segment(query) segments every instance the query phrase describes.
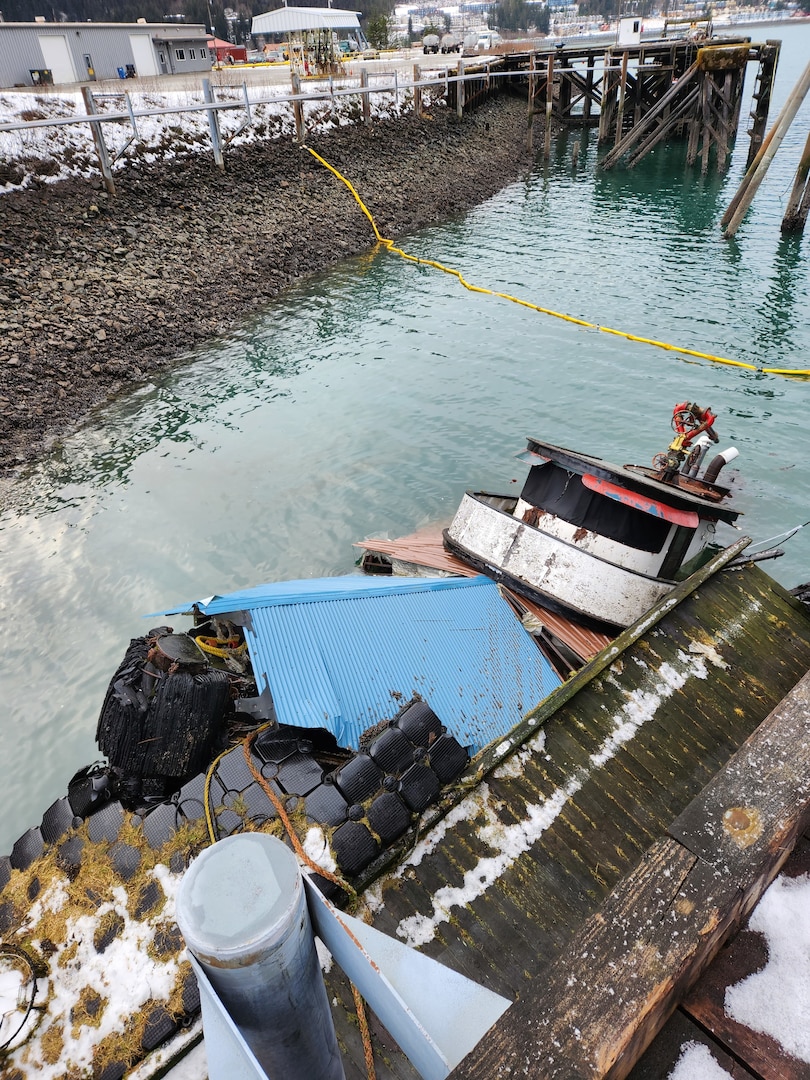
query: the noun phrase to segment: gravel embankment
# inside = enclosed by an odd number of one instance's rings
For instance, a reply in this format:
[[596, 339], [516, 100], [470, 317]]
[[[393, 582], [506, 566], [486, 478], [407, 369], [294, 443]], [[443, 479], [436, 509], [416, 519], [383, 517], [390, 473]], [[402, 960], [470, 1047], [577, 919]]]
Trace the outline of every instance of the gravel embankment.
[[[161, 166], [130, 166], [116, 178], [117, 195], [109, 197], [99, 182], [71, 181], [0, 196], [0, 476], [32, 462], [111, 395], [146, 378], [196, 344], [222, 333], [297, 279], [373, 246], [372, 228], [346, 188], [302, 149], [286, 138], [229, 152], [223, 174], [206, 154]], [[402, 119], [338, 129], [308, 142], [351, 180], [371, 210], [383, 234], [394, 238], [472, 207], [518, 177], [527, 164], [525, 103], [504, 97], [490, 101], [461, 123], [445, 109], [435, 109], [431, 120]]]

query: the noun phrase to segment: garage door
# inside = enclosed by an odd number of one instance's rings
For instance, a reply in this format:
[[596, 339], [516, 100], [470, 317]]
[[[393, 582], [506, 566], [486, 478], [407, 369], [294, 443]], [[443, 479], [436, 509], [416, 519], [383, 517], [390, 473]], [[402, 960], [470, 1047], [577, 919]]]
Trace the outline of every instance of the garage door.
[[57, 35], [37, 35], [44, 60], [44, 67], [51, 70], [54, 84], [77, 82], [77, 78], [65, 37]]
[[133, 55], [137, 75], [141, 77], [153, 76], [158, 74], [155, 58], [154, 50], [150, 36], [142, 34], [129, 34], [129, 40]]

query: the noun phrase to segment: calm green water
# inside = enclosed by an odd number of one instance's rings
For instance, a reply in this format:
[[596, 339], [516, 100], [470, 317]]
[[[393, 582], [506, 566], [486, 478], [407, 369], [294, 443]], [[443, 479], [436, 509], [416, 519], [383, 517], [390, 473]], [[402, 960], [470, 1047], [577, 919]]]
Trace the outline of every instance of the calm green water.
[[[190, 365], [119, 403], [18, 486], [0, 519], [2, 736], [0, 854], [61, 794], [75, 769], [95, 759], [95, 724], [105, 688], [130, 639], [151, 626], [140, 615], [177, 602], [268, 580], [349, 572], [356, 557], [352, 542], [372, 533], [395, 536], [452, 514], [466, 486], [506, 490], [524, 471], [512, 458], [530, 434], [621, 461], [648, 461], [669, 442], [671, 406], [687, 398], [715, 408], [722, 444], [740, 448], [735, 495], [750, 536], [766, 539], [810, 518], [806, 423], [810, 381], [760, 375], [630, 343], [463, 290], [454, 279], [382, 253], [346, 263], [272, 305], [225, 343], [215, 343]], [[632, 172], [596, 173], [596, 140], [576, 134], [554, 144], [552, 161], [459, 221], [407, 238], [407, 250], [460, 268], [468, 279], [607, 326], [766, 366], [810, 368], [810, 237], [782, 239], [778, 228], [810, 121], [807, 101], [735, 241], [722, 241], [717, 224], [742, 175], [747, 141], [743, 136], [727, 178], [704, 177], [684, 167], [682, 149], [659, 152]], [[760, 31], [785, 38], [772, 118], [810, 57], [810, 25]], [[810, 527], [794, 538], [770, 572], [788, 587], [810, 578]], [[583, 138], [578, 168], [570, 167], [573, 139]]]

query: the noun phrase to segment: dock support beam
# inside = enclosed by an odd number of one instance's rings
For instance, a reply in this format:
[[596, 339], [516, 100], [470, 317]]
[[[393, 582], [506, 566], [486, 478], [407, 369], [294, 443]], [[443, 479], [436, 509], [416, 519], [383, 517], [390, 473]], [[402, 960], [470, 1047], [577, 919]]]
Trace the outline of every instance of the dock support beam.
[[554, 56], [551, 52], [548, 57], [547, 68], [546, 91], [546, 114], [544, 148], [544, 157], [547, 161], [550, 155], [551, 123], [553, 108], [553, 87], [554, 65]]
[[807, 178], [810, 174], [810, 133], [808, 135], [803, 154], [798, 167], [794, 184], [781, 227], [782, 233], [803, 232], [810, 207], [810, 182]]
[[721, 227], [725, 228], [724, 237], [729, 238], [734, 236], [754, 197], [778, 148], [797, 113], [810, 87], [810, 63], [808, 63], [802, 75], [790, 94], [780, 114], [743, 179], [738, 190], [721, 220]]

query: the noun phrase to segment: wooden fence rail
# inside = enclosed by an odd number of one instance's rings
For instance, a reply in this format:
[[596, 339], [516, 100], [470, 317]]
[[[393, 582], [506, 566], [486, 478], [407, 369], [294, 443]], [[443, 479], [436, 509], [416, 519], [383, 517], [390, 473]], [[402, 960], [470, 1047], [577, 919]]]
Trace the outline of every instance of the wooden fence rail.
[[[292, 111], [298, 142], [306, 139], [305, 105], [327, 102], [334, 104], [340, 98], [361, 98], [363, 122], [371, 123], [371, 95], [399, 95], [411, 91], [416, 115], [422, 117], [425, 91], [437, 91], [448, 99], [448, 105], [462, 114], [473, 110], [503, 83], [498, 80], [520, 77], [520, 72], [492, 72], [489, 64], [465, 72], [461, 61], [457, 73], [444, 72], [423, 78], [419, 66], [415, 64], [413, 83], [400, 84], [396, 73], [378, 73], [389, 80], [393, 75], [393, 85], [371, 86], [367, 70], [362, 71], [358, 86], [336, 86], [330, 76], [327, 88], [311, 92], [302, 92], [300, 75], [291, 74], [291, 94], [250, 98], [246, 82], [241, 85], [242, 100], [216, 100], [215, 89], [208, 78], [202, 80], [203, 102], [160, 108], [134, 108], [129, 91], [108, 95], [94, 94], [88, 86], [83, 88], [85, 115], [13, 122], [0, 124], [0, 134], [79, 125], [89, 125], [105, 187], [111, 194], [115, 191], [110, 154], [104, 138], [103, 125], [125, 123], [131, 126], [132, 134], [126, 145], [134, 141], [144, 143], [136, 122], [144, 118], [200, 113], [206, 113], [213, 156], [218, 168], [224, 168], [223, 147], [254, 122], [253, 111], [260, 106], [274, 105], [288, 108]], [[223, 138], [220, 126], [220, 114], [244, 110], [245, 118], [238, 130]], [[97, 104], [106, 97], [124, 98], [125, 110], [99, 112]]]

